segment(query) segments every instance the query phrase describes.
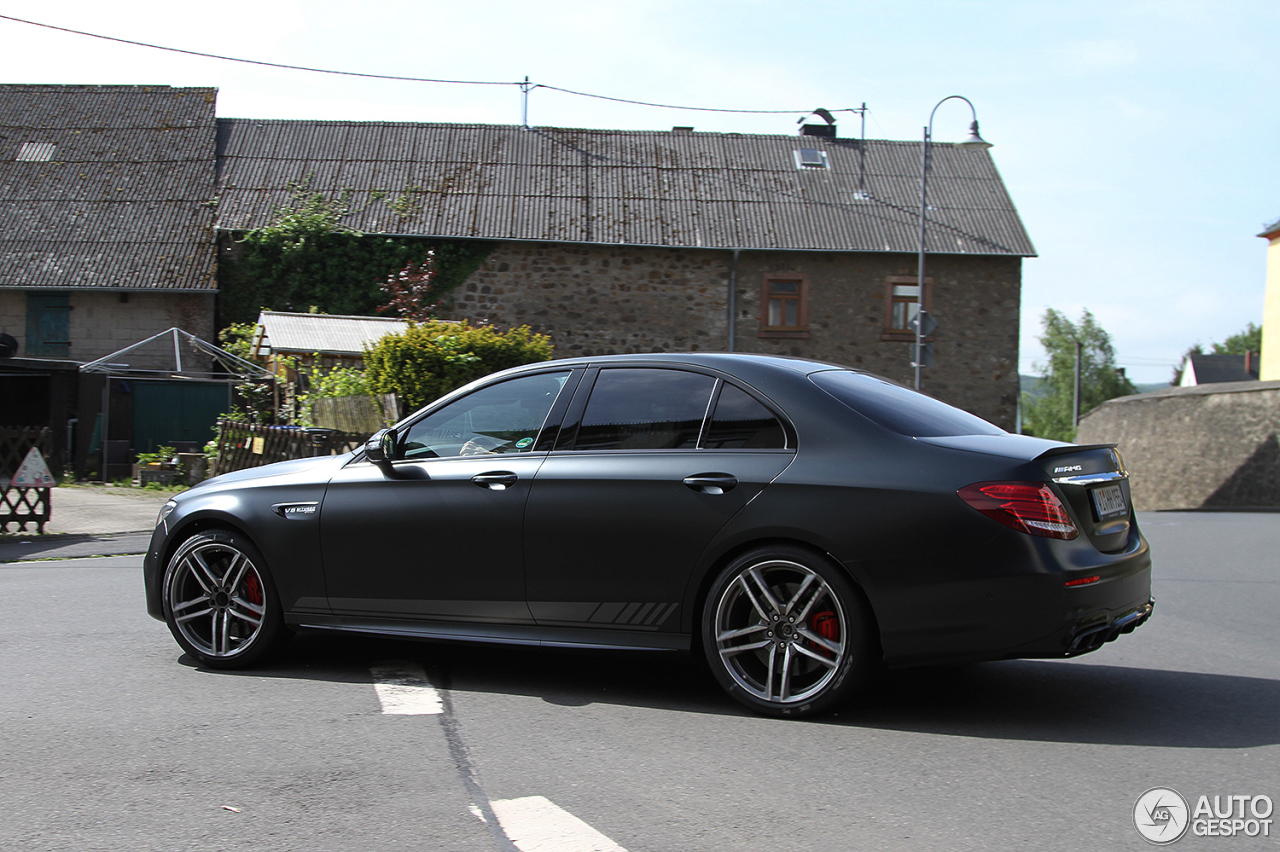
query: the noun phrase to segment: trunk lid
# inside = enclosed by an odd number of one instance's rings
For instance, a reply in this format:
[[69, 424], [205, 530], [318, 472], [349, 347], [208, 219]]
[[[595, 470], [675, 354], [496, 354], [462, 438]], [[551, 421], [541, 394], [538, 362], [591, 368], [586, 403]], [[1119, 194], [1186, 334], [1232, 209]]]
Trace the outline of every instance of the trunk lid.
[[1099, 551], [1110, 552], [1121, 550], [1126, 545], [1132, 520], [1132, 507], [1129, 478], [1114, 444], [1066, 445], [1051, 448], [1040, 454], [1034, 461], [1054, 483], [1071, 510], [1081, 528]]

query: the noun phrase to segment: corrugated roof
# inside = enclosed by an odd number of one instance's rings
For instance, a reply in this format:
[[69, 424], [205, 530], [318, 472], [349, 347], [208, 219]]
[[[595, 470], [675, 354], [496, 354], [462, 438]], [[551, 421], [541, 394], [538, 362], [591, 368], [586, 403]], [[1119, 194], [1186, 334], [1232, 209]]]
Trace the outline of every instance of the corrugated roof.
[[[219, 228], [240, 230], [263, 226], [289, 198], [286, 186], [306, 179], [309, 191], [349, 196], [350, 208], [342, 223], [363, 232], [443, 237], [721, 248], [915, 252], [918, 247], [920, 143], [797, 136], [560, 129], [511, 126], [222, 119], [218, 121]], [[941, 143], [933, 145], [929, 189], [928, 251], [938, 253], [1032, 256], [1036, 254], [989, 154]], [[804, 147], [825, 151], [830, 169], [796, 169], [795, 150]]]
[[216, 238], [212, 202], [215, 192], [215, 89], [156, 86], [41, 86], [1, 85], [0, 90], [0, 287], [34, 289], [215, 290]]
[[257, 321], [263, 332], [263, 338], [260, 347], [275, 353], [315, 353], [362, 355], [366, 346], [374, 344], [387, 334], [401, 332], [409, 326], [404, 320], [390, 318], [262, 311]]

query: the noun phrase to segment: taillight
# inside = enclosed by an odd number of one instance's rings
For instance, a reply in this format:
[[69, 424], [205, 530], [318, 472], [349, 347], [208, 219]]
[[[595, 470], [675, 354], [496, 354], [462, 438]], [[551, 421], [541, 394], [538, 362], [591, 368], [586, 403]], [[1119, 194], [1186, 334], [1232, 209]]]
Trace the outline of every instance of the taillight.
[[1060, 500], [1047, 484], [1029, 482], [985, 482], [966, 486], [957, 492], [962, 499], [976, 510], [1010, 528], [1034, 535], [1067, 540], [1076, 538], [1079, 532]]

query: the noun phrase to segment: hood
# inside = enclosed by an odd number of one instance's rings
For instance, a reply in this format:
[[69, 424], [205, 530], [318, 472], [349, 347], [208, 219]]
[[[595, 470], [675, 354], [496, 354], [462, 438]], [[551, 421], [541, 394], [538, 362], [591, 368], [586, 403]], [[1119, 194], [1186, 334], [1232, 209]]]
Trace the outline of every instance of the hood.
[[300, 474], [330, 466], [336, 469], [349, 460], [351, 452], [335, 456], [322, 456], [284, 461], [222, 474], [198, 484], [195, 488], [224, 485], [236, 482], [278, 476]]

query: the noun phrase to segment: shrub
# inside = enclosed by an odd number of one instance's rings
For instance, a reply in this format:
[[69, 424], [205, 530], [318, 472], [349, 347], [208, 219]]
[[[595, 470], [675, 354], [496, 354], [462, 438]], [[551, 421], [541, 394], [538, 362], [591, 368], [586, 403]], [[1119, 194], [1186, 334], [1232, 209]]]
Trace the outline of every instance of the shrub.
[[385, 336], [365, 353], [366, 379], [369, 391], [373, 393], [394, 392], [412, 408], [417, 408], [469, 382], [498, 370], [551, 359], [552, 346], [547, 336], [534, 333], [525, 325], [502, 332], [490, 326], [471, 326], [466, 323], [433, 321], [410, 327], [403, 332]]

